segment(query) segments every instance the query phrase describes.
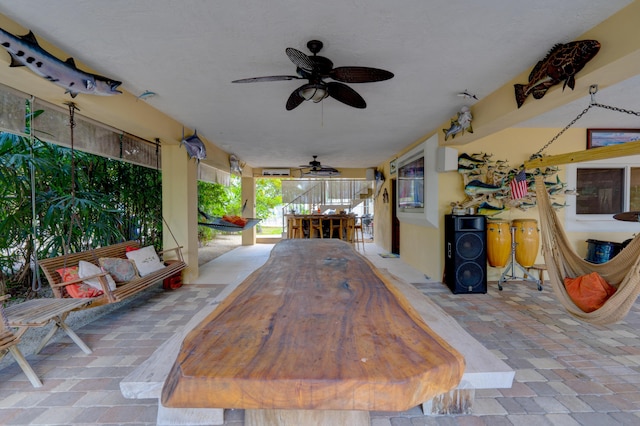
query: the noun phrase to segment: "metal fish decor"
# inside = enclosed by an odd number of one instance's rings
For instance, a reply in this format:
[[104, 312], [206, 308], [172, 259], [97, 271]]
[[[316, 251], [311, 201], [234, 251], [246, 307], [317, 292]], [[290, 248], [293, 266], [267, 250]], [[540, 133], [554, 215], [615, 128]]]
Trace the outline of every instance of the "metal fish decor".
[[65, 93], [69, 93], [74, 98], [80, 93], [106, 96], [123, 93], [116, 89], [123, 83], [105, 77], [80, 70], [76, 66], [72, 57], [63, 62], [41, 48], [34, 35], [31, 31], [27, 34], [22, 36], [15, 36], [0, 28], [0, 45], [5, 48], [11, 57], [10, 67], [16, 67], [25, 66], [38, 75], [66, 89]]
[[[543, 170], [537, 169], [533, 174], [526, 174], [527, 190], [523, 197], [515, 198], [510, 183], [519, 170], [511, 168], [506, 160], [500, 160], [494, 161], [491, 154], [481, 153], [468, 154], [463, 152], [458, 158], [458, 171], [463, 177], [465, 200], [451, 203], [452, 208], [465, 210], [472, 207], [481, 215], [492, 216], [507, 212], [513, 209], [524, 211], [536, 206], [535, 189], [535, 176], [539, 174], [545, 177], [545, 186], [551, 198], [556, 201], [556, 197], [563, 197], [567, 195], [576, 195], [575, 190], [568, 190], [558, 175], [559, 169], [548, 167]], [[566, 207], [566, 203], [555, 202], [554, 209]]]
[[445, 141], [448, 140], [450, 135], [454, 139], [456, 134], [460, 133], [464, 134], [465, 130], [466, 132], [473, 133], [471, 122], [473, 118], [471, 113], [468, 107], [464, 106], [457, 114], [456, 117], [451, 119], [450, 123], [450, 127], [447, 129], [442, 129], [444, 133]]
[[197, 129], [193, 135], [182, 139], [180, 146], [184, 145], [188, 155], [190, 159], [196, 158], [198, 161], [202, 160], [206, 158], [206, 148], [202, 140], [197, 136]]
[[529, 75], [529, 82], [526, 84], [515, 84], [515, 96], [518, 108], [522, 106], [526, 99], [531, 94], [536, 99], [541, 99], [546, 93], [549, 88], [563, 81], [564, 81], [563, 90], [567, 86], [574, 90], [575, 82], [575, 76], [598, 52], [601, 46], [599, 42], [595, 40], [581, 40], [563, 44], [558, 44], [554, 46], [544, 59], [538, 62]]

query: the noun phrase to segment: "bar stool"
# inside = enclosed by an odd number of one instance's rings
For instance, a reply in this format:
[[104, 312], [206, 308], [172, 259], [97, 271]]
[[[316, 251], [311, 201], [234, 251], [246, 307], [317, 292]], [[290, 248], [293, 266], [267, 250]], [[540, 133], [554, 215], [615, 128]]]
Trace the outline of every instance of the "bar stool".
[[302, 219], [300, 218], [290, 217], [288, 224], [288, 238], [303, 238]]
[[323, 220], [320, 216], [316, 218], [312, 218], [310, 222], [309, 237], [310, 238], [314, 238], [314, 231], [318, 231], [319, 235], [319, 238], [323, 238]]
[[334, 232], [334, 230], [338, 229], [338, 234], [340, 239], [343, 240], [343, 220], [342, 218], [338, 218], [332, 217], [330, 220], [330, 238], [333, 238]]
[[[354, 218], [353, 231], [353, 239], [352, 243], [356, 246], [357, 249], [359, 243], [362, 244], [362, 248], [364, 252], [364, 248], [365, 250], [364, 243], [363, 228], [361, 218]], [[358, 234], [359, 231], [359, 236]]]

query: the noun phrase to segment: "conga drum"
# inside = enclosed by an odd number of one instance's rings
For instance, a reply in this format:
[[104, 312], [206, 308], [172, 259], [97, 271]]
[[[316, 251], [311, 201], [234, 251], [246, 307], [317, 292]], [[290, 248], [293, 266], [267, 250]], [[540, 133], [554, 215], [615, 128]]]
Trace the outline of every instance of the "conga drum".
[[515, 234], [514, 239], [516, 244], [515, 253], [516, 261], [522, 266], [526, 268], [533, 266], [537, 256], [539, 245], [539, 231], [537, 225], [537, 220], [533, 219], [514, 219], [511, 224], [515, 228]]
[[511, 241], [510, 222], [505, 220], [488, 220], [487, 225], [487, 257], [489, 265], [493, 267], [504, 267], [509, 260], [511, 248]]

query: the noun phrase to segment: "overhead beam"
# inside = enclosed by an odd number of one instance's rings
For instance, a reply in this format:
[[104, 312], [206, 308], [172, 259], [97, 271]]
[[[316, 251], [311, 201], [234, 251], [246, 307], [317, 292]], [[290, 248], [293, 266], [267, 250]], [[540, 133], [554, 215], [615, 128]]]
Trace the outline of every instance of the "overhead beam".
[[[563, 89], [561, 84], [551, 87], [543, 99], [537, 100], [529, 97], [521, 108], [517, 108], [514, 92], [514, 84], [527, 82], [531, 69], [527, 69], [514, 79], [494, 92], [475, 103], [471, 110], [473, 117], [473, 133], [459, 134], [454, 138], [444, 142], [444, 133], [439, 129], [450, 127], [449, 121], [442, 124], [437, 130], [440, 145], [452, 146], [465, 145], [520, 123], [574, 101], [583, 98], [587, 99], [590, 85], [597, 84], [600, 89], [619, 83], [637, 74], [640, 67], [640, 27], [637, 23], [637, 18], [640, 14], [640, 1], [635, 1], [576, 39], [594, 39], [599, 41], [602, 46], [599, 52], [577, 75], [575, 89]], [[431, 129], [430, 133], [424, 136], [424, 141], [435, 132]]]
[[640, 154], [640, 141], [595, 148], [587, 150], [542, 157], [529, 160], [524, 163], [525, 169], [532, 169], [565, 164], [599, 160]]

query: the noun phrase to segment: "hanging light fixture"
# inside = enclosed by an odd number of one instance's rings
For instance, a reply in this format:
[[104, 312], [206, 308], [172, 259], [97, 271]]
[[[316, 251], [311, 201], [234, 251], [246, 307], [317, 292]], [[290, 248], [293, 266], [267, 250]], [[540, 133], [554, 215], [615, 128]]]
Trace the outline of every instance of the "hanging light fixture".
[[312, 101], [316, 103], [320, 102], [328, 96], [328, 91], [326, 85], [320, 84], [308, 84], [301, 87], [298, 93], [303, 98], [308, 101]]

